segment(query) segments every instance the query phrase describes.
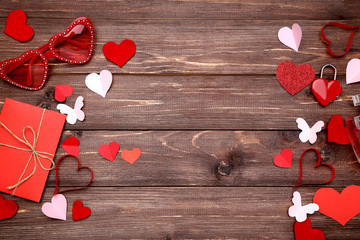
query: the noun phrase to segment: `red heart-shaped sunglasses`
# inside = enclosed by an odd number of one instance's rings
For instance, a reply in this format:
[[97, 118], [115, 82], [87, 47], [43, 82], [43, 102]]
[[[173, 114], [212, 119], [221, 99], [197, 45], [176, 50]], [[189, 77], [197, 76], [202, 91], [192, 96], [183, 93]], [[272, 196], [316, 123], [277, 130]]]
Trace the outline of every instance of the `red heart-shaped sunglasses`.
[[64, 32], [57, 34], [50, 39], [48, 43], [36, 49], [30, 50], [21, 55], [20, 57], [7, 60], [0, 63], [0, 77], [6, 81], [18, 87], [30, 90], [38, 90], [42, 88], [46, 82], [48, 70], [48, 60], [51, 58], [55, 58], [73, 64], [84, 64], [90, 60], [93, 50], [94, 32], [93, 25], [90, 19], [86, 17], [81, 17], [74, 20]]

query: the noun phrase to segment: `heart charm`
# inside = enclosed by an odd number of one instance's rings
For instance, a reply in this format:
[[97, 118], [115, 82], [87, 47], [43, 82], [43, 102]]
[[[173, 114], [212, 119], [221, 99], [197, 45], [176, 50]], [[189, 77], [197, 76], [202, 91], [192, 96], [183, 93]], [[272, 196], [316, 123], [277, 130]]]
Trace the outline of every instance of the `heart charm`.
[[66, 220], [67, 205], [67, 201], [64, 195], [61, 194], [57, 194], [53, 196], [51, 200], [51, 203], [49, 202], [44, 203], [42, 207], [42, 211], [47, 217], [56, 219], [65, 220]]
[[55, 88], [55, 100], [59, 102], [63, 102], [67, 99], [66, 98], [71, 96], [73, 92], [73, 88], [71, 86], [67, 85], [56, 85]]
[[79, 141], [76, 137], [70, 136], [72, 137], [68, 137], [62, 144], [61, 147], [69, 154], [74, 156], [78, 156], [78, 155], [80, 151], [79, 147], [78, 147], [80, 142]]
[[352, 59], [348, 62], [346, 70], [346, 83], [349, 84], [353, 83], [358, 82], [360, 81], [360, 59]]
[[348, 133], [346, 128], [344, 125], [344, 121], [342, 117], [338, 115], [333, 115], [328, 125], [328, 142], [333, 142], [339, 144], [345, 145], [350, 144], [350, 141]]
[[79, 200], [78, 200], [73, 203], [72, 213], [72, 217], [74, 221], [76, 221], [84, 219], [90, 216], [91, 214], [91, 209], [87, 207], [83, 207], [83, 203]]
[[340, 81], [334, 80], [328, 81], [322, 78], [317, 78], [312, 84], [312, 91], [315, 97], [322, 106], [327, 106], [331, 101], [336, 100], [339, 95], [341, 94], [342, 90], [341, 86], [339, 82]]
[[296, 221], [294, 225], [294, 229], [295, 239], [298, 240], [323, 240], [325, 239], [325, 235], [324, 234], [321, 230], [312, 228], [311, 222], [309, 218], [308, 218], [303, 222], [298, 222]]
[[0, 220], [2, 220], [7, 219], [12, 217], [16, 214], [18, 210], [18, 206], [17, 203], [11, 200], [5, 200], [3, 196], [1, 194], [0, 197]]
[[131, 164], [132, 164], [139, 158], [141, 154], [141, 150], [138, 148], [134, 148], [134, 149], [130, 151], [125, 149], [126, 150], [121, 151], [121, 156], [123, 159]]
[[103, 50], [104, 55], [108, 60], [121, 67], [134, 56], [136, 51], [136, 47], [135, 43], [131, 40], [125, 39], [118, 45], [113, 42], [109, 42], [104, 45], [102, 50]]
[[101, 146], [100, 147], [98, 151], [101, 156], [108, 160], [113, 162], [120, 148], [119, 144], [115, 142], [112, 142], [108, 145], [105, 144]]
[[301, 42], [302, 36], [302, 32], [301, 27], [297, 24], [293, 24], [291, 29], [287, 27], [285, 27], [281, 28], [278, 32], [278, 37], [281, 42], [285, 45], [291, 48], [296, 51], [298, 51]]
[[273, 160], [274, 164], [279, 167], [284, 168], [291, 168], [292, 166], [292, 162], [293, 152], [289, 149], [283, 149], [280, 154], [275, 156]]
[[33, 28], [26, 24], [27, 18], [26, 13], [21, 10], [13, 10], [8, 16], [6, 22], [4, 33], [17, 40], [22, 42], [30, 40], [33, 36]]
[[96, 93], [105, 98], [106, 95], [108, 91], [111, 86], [112, 82], [112, 74], [110, 71], [106, 70], [102, 70], [99, 75], [95, 73], [92, 73], [87, 76], [85, 80], [85, 83], [88, 88], [92, 91]]

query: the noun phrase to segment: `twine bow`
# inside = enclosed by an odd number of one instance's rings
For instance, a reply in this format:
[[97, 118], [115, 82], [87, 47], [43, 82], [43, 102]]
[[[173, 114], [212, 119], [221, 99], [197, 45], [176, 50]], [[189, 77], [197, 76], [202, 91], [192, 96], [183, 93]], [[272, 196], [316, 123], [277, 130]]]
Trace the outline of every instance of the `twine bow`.
[[[14, 195], [18, 187], [23, 183], [29, 179], [35, 174], [37, 167], [37, 163], [46, 171], [52, 170], [55, 166], [55, 164], [51, 157], [54, 157], [54, 155], [46, 152], [36, 151], [36, 147], [45, 111], [44, 109], [41, 117], [39, 127], [36, 135], [34, 129], [30, 126], [25, 126], [22, 131], [23, 135], [23, 140], [17, 136], [0, 121], [0, 125], [12, 135], [16, 139], [20, 142], [27, 146], [29, 148], [22, 148], [1, 143], [0, 142], [0, 146], [3, 146], [27, 152], [31, 152], [29, 159], [18, 181], [15, 185], [6, 188], [10, 190], [14, 189], [12, 195]], [[32, 159], [34, 160], [34, 168], [31, 174], [26, 177], [22, 179]], [[51, 168], [45, 168], [41, 162], [40, 157], [47, 159], [51, 162]], [[25, 133], [28, 128], [33, 134], [33, 139], [32, 143], [27, 139]]]

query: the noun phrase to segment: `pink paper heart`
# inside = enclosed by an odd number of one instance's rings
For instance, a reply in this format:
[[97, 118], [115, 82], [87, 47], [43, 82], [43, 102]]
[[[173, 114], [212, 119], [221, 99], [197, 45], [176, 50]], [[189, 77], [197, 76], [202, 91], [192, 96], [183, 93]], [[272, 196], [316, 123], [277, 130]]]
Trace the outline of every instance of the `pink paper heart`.
[[106, 70], [102, 70], [99, 75], [95, 73], [92, 73], [87, 76], [85, 80], [85, 83], [88, 88], [92, 91], [100, 95], [105, 98], [106, 95], [108, 91], [111, 86], [112, 82], [112, 75], [110, 71]]
[[298, 51], [301, 41], [302, 37], [302, 32], [301, 27], [297, 24], [296, 23], [292, 25], [292, 29], [285, 27], [281, 28], [278, 32], [278, 37], [281, 42], [285, 45], [295, 50], [296, 51]]
[[60, 194], [57, 194], [53, 196], [51, 200], [51, 203], [49, 202], [44, 203], [42, 207], [42, 211], [47, 217], [56, 219], [65, 220], [66, 220], [67, 205], [67, 201], [64, 195]]
[[346, 72], [346, 83], [349, 84], [353, 83], [358, 82], [360, 81], [360, 59], [353, 58], [355, 59], [352, 59], [348, 62]]

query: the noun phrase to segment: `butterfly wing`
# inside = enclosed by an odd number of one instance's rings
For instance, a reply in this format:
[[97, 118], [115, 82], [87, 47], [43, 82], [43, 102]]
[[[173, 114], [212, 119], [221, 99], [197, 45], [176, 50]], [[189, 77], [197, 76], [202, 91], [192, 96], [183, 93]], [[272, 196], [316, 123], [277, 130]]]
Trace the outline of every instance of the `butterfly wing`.
[[83, 121], [85, 117], [85, 113], [80, 109], [84, 106], [83, 100], [85, 99], [81, 96], [79, 96], [76, 101], [75, 104], [74, 109], [75, 115], [76, 113], [76, 118], [81, 121]]
[[298, 128], [303, 131], [299, 134], [300, 141], [301, 140], [303, 142], [307, 142], [309, 140], [310, 132], [311, 129], [310, 128], [306, 121], [302, 118], [297, 118], [296, 121], [298, 125]]
[[309, 137], [309, 142], [312, 144], [316, 142], [317, 138], [317, 133], [321, 131], [323, 126], [324, 126], [324, 122], [323, 121], [320, 121], [316, 122], [310, 130]]
[[75, 124], [77, 119], [76, 113], [75, 113], [74, 109], [73, 109], [67, 105], [63, 104], [58, 104], [57, 107], [58, 111], [59, 109], [62, 114], [67, 114], [66, 121], [70, 124]]
[[288, 213], [290, 217], [296, 217], [297, 215], [298, 210], [301, 208], [301, 196], [299, 192], [297, 191], [296, 190], [293, 194], [293, 196], [292, 201], [294, 205], [292, 206], [288, 209]]
[[307, 218], [307, 214], [313, 214], [314, 212], [319, 210], [319, 206], [317, 204], [313, 203], [312, 203], [301, 207], [296, 214], [296, 220], [299, 222], [304, 222]]

